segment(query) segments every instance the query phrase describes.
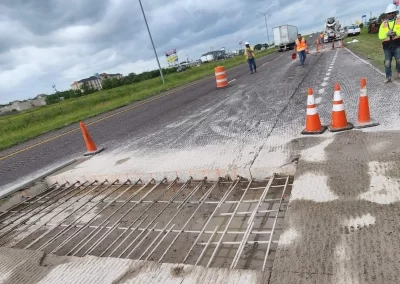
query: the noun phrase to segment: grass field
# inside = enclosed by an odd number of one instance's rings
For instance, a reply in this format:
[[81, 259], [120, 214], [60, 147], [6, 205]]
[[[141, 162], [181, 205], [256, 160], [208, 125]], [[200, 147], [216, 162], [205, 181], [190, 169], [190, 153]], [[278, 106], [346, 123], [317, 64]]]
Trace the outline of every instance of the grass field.
[[[363, 28], [360, 35], [353, 37], [349, 37], [344, 40], [346, 47], [365, 59], [369, 59], [370, 63], [382, 70], [384, 70], [384, 66], [383, 64], [384, 60], [384, 56], [382, 47], [382, 43], [379, 39], [377, 34], [368, 34], [367, 28]], [[360, 42], [356, 43], [346, 44], [354, 38]]]
[[[161, 82], [161, 78], [157, 78], [109, 90], [102, 91], [83, 97], [64, 101], [57, 104], [47, 106], [12, 115], [0, 117], [0, 150], [5, 149], [33, 138], [50, 131], [55, 130], [79, 121], [129, 104], [133, 102], [142, 100], [160, 93], [197, 80], [213, 74], [215, 66], [222, 65], [226, 68], [231, 68], [245, 62], [244, 57], [239, 55], [239, 57], [228, 59], [214, 63], [204, 64], [198, 67], [193, 67], [185, 72], [170, 74], [165, 77], [166, 83], [164, 86]], [[275, 52], [275, 49], [269, 49], [257, 53], [257, 58]]]

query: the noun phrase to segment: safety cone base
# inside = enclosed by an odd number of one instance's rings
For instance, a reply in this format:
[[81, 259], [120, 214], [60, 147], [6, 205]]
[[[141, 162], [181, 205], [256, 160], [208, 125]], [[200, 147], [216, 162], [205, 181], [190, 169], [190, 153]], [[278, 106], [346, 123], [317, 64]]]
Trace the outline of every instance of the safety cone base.
[[87, 152], [83, 155], [86, 156], [90, 156], [95, 155], [105, 150], [103, 149], [105, 148], [99, 148], [98, 150], [91, 152]]
[[332, 132], [338, 132], [343, 131], [350, 130], [354, 128], [354, 125], [350, 123], [348, 123], [347, 126], [339, 128], [333, 128], [332, 126], [328, 126], [329, 131]]
[[358, 123], [354, 123], [354, 127], [357, 129], [372, 127], [380, 125], [378, 124], [380, 123], [376, 121], [372, 119], [371, 118], [370, 122], [362, 123], [356, 122]]
[[306, 131], [306, 129], [304, 129], [301, 133], [301, 134], [306, 135], [311, 135], [322, 134], [326, 131], [327, 127], [326, 126], [322, 126], [320, 130], [318, 131]]

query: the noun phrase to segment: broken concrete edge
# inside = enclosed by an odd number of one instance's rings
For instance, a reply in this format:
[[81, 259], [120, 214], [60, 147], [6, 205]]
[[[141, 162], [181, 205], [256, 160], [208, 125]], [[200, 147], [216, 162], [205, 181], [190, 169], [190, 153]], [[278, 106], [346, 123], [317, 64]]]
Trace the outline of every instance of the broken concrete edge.
[[225, 268], [208, 268], [186, 264], [161, 263], [150, 261], [112, 258], [108, 257], [86, 256], [82, 257], [64, 256], [59, 256], [51, 254], [47, 254], [41, 251], [34, 251], [2, 247], [0, 250], [0, 257], [5, 263], [0, 269], [9, 283], [26, 283], [26, 279], [38, 280], [42, 283], [135, 283], [178, 283], [203, 283], [206, 278], [206, 283], [237, 283], [250, 284], [266, 283], [271, 275], [271, 271], [233, 269]]
[[87, 182], [102, 181], [106, 180], [111, 181], [119, 180], [121, 182], [128, 180], [132, 181], [136, 181], [140, 180], [146, 183], [153, 180], [157, 181], [161, 181], [165, 179], [172, 180], [179, 178], [180, 182], [185, 182], [191, 179], [196, 180], [201, 180], [205, 178], [210, 181], [220, 181], [218, 180], [231, 181], [239, 178], [245, 180], [264, 180], [270, 177], [274, 174], [281, 175], [294, 175], [297, 166], [295, 163], [292, 163], [278, 167], [266, 167], [246, 169], [247, 168], [235, 169], [237, 168], [225, 169], [179, 170], [168, 172], [142, 173], [136, 172], [110, 173], [94, 174], [78, 176], [66, 173], [46, 177], [45, 181], [49, 185], [56, 183], [63, 184], [66, 182], [73, 183], [78, 182]]
[[[50, 169], [47, 171], [37, 176], [36, 176], [24, 183], [13, 186], [5, 190], [0, 192], [0, 199], [1, 199], [14, 193], [24, 189], [30, 186], [36, 182], [45, 178], [62, 169], [76, 162], [76, 159], [74, 159], [69, 161]], [[53, 183], [50, 184], [46, 182], [50, 187], [52, 185], [56, 183]]]
[[98, 150], [91, 152], [87, 152], [82, 156], [92, 156], [97, 154], [105, 150], [105, 148], [99, 148]]

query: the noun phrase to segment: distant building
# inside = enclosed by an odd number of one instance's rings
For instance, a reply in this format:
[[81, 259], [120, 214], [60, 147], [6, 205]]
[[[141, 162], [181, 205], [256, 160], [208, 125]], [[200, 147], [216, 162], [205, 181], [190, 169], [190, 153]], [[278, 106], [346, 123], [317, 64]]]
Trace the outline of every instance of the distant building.
[[42, 95], [39, 95], [33, 99], [22, 102], [18, 100], [12, 102], [8, 105], [0, 107], [0, 114], [2, 114], [15, 111], [22, 111], [46, 105], [46, 103], [45, 99], [46, 95], [40, 94]]
[[114, 78], [119, 79], [123, 78], [123, 75], [118, 73], [116, 74], [111, 74], [104, 73], [100, 74], [101, 81], [102, 80]]
[[93, 89], [99, 90], [102, 89], [102, 81], [100, 78], [93, 76], [77, 81], [75, 81], [71, 86], [71, 88], [74, 90], [80, 90], [85, 84], [92, 88]]
[[93, 89], [97, 90], [101, 90], [102, 88], [102, 82], [106, 79], [115, 78], [119, 79], [123, 77], [123, 75], [118, 73], [119, 74], [111, 74], [103, 73], [97, 76], [93, 76], [77, 81], [76, 81], [70, 86], [74, 90], [81, 90], [84, 84], [86, 84]]

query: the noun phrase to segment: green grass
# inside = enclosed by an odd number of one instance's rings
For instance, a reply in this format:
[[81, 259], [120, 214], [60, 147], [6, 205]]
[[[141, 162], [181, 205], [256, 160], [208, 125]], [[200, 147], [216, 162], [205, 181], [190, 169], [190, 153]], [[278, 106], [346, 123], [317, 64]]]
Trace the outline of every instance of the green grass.
[[[229, 59], [213, 63], [205, 64], [198, 67], [193, 67], [184, 72], [171, 74], [165, 77], [166, 84], [162, 85], [160, 77], [134, 84], [128, 85], [113, 89], [101, 91], [84, 97], [67, 100], [57, 104], [42, 107], [34, 109], [21, 113], [0, 117], [0, 150], [5, 149], [33, 138], [50, 131], [58, 129], [79, 121], [129, 104], [133, 102], [142, 100], [160, 93], [214, 74], [214, 68], [219, 65], [223, 65], [226, 69], [245, 63], [243, 55], [238, 57]], [[275, 52], [275, 49], [270, 49], [259, 52], [256, 57], [260, 57]]]
[[[361, 34], [357, 36], [351, 37], [347, 37], [344, 42], [347, 48], [348, 48], [354, 52], [358, 55], [366, 59], [369, 59], [371, 63], [378, 68], [384, 70], [384, 64], [383, 66], [384, 59], [384, 55], [382, 47], [382, 43], [379, 39], [377, 34], [368, 34], [368, 29], [366, 27], [361, 30]], [[347, 44], [347, 42], [352, 41], [353, 38], [357, 39], [360, 42], [356, 43]]]

